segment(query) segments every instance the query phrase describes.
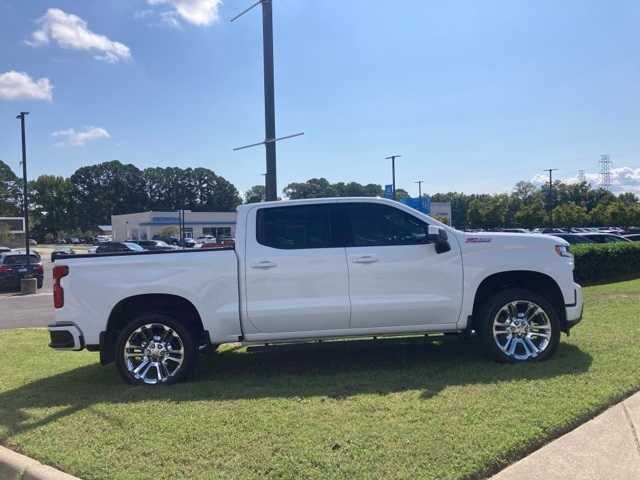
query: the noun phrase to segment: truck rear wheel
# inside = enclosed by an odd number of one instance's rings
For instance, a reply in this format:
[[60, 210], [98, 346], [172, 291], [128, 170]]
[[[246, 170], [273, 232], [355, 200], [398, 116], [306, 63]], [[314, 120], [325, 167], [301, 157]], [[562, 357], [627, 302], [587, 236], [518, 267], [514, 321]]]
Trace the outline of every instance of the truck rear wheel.
[[487, 353], [499, 362], [519, 363], [544, 360], [552, 356], [558, 345], [560, 337], [560, 324], [558, 313], [549, 301], [534, 292], [522, 289], [510, 289], [498, 293], [487, 301], [481, 311], [481, 336]]
[[193, 336], [189, 330], [174, 318], [165, 314], [147, 313], [136, 318], [121, 331], [116, 346], [116, 364], [119, 372], [125, 381], [134, 384], [155, 385], [175, 383], [188, 376], [194, 368], [197, 358], [197, 353]]

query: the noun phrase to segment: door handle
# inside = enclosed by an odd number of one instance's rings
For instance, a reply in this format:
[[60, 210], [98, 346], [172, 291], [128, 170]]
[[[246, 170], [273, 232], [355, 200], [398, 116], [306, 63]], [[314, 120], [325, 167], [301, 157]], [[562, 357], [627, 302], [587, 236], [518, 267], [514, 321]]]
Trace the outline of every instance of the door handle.
[[369, 264], [372, 263], [378, 262], [378, 258], [374, 256], [370, 255], [366, 255], [362, 256], [353, 258], [353, 263]]
[[266, 260], [262, 261], [260, 261], [255, 263], [251, 265], [252, 268], [257, 269], [268, 269], [276, 267], [277, 265], [276, 263]]

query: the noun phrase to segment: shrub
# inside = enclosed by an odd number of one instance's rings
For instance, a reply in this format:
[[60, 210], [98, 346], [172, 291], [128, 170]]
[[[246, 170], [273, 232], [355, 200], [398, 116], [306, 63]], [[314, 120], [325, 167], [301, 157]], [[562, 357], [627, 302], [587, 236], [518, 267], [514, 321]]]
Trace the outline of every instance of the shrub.
[[575, 245], [570, 249], [575, 256], [575, 268], [574, 277], [577, 282], [587, 284], [634, 278], [640, 277], [640, 243], [632, 243], [622, 243]]

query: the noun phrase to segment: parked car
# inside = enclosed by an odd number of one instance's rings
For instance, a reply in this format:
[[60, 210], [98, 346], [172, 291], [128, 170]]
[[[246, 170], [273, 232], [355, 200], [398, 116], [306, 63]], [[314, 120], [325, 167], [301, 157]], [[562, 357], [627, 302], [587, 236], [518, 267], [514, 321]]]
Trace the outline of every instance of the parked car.
[[178, 246], [180, 245], [180, 239], [176, 237], [170, 236], [153, 235], [153, 240], [158, 240], [163, 241], [169, 245]]
[[23, 251], [11, 251], [0, 254], [0, 288], [5, 289], [20, 289], [21, 278], [37, 278], [37, 288], [42, 288], [43, 282], [43, 267], [41, 259], [39, 255], [35, 253], [30, 253], [29, 258], [29, 263], [27, 263], [27, 254]]
[[0, 253], [3, 253], [11, 251], [12, 249], [9, 247], [4, 246], [0, 246]]
[[582, 288], [572, 280], [574, 260], [566, 241], [552, 236], [460, 232], [400, 203], [381, 198], [343, 198], [254, 203], [238, 207], [235, 249], [197, 250], [104, 257], [86, 255], [66, 258], [53, 268], [55, 319], [49, 327], [52, 349], [100, 351], [102, 365], [115, 361], [122, 378], [134, 384], [167, 384], [185, 378], [195, 365], [199, 348], [233, 341], [246, 345], [276, 342], [298, 342], [340, 337], [444, 333], [480, 336], [487, 353], [500, 362], [530, 362], [548, 359], [555, 352], [562, 332], [568, 332], [582, 319]]
[[626, 242], [631, 241], [620, 235], [608, 233], [581, 233], [579, 234], [575, 234], [586, 238], [594, 243], [609, 243]]
[[550, 235], [560, 238], [566, 241], [570, 244], [586, 244], [593, 243], [592, 241], [584, 236], [578, 234], [572, 233], [555, 233]]
[[556, 234], [567, 233], [564, 229], [560, 228], [540, 228], [542, 229], [538, 229], [539, 233], [548, 234]]
[[163, 241], [159, 240], [135, 240], [137, 241], [130, 241], [140, 246], [145, 250], [150, 251], [169, 251], [179, 249], [176, 246], [170, 245]]
[[521, 228], [505, 228], [500, 230], [503, 232], [508, 233], [522, 233], [527, 234], [525, 233], [530, 233], [527, 229]]
[[629, 235], [625, 235], [624, 237], [628, 240], [632, 241], [633, 242], [640, 242], [640, 234], [633, 234]]
[[75, 250], [73, 248], [64, 246], [56, 246], [54, 250], [52, 251], [51, 256], [51, 261], [54, 262], [58, 259], [61, 258], [71, 256], [76, 254]]
[[145, 252], [144, 248], [132, 242], [105, 242], [98, 245], [95, 252], [97, 254], [115, 253], [138, 252]]
[[183, 240], [178, 242], [178, 245], [183, 247], [186, 248], [198, 248], [202, 245], [201, 244], [191, 238], [184, 238]]

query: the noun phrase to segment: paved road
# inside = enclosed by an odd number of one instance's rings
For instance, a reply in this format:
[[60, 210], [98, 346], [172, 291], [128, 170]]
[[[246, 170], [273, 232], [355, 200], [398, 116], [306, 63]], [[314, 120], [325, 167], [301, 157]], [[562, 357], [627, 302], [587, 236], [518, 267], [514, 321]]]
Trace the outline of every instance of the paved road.
[[53, 315], [52, 284], [51, 263], [45, 262], [44, 267], [44, 286], [35, 295], [23, 296], [16, 292], [4, 292], [0, 293], [0, 329], [26, 327], [41, 327], [45, 326], [52, 321]]

